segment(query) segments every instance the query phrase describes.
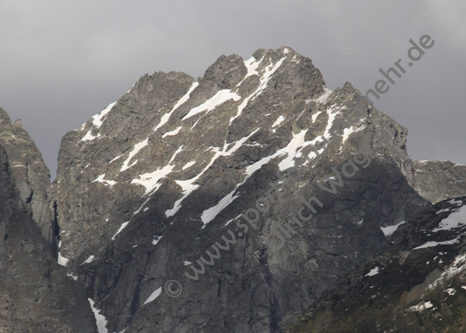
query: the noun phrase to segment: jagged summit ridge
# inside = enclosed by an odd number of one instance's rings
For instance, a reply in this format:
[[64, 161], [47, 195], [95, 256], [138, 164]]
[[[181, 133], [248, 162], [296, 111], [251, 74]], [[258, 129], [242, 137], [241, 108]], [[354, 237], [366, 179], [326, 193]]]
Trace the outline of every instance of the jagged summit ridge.
[[[106, 186], [115, 186], [130, 168], [147, 170], [131, 180], [128, 184], [139, 185], [144, 191], [143, 196], [152, 194], [160, 188], [161, 180], [170, 174], [184, 193], [174, 206], [166, 211], [166, 215], [171, 215], [178, 210], [183, 200], [197, 188], [196, 182], [216, 160], [224, 156], [230, 156], [261, 128], [271, 128], [280, 117], [269, 112], [264, 119], [256, 119], [253, 129], [241, 116], [243, 111], [251, 113], [258, 97], [275, 95], [275, 99], [283, 100], [301, 95], [310, 103], [315, 96], [329, 95], [319, 72], [312, 66], [311, 62], [288, 48], [276, 51], [258, 50], [250, 60], [244, 61], [238, 56], [221, 57], [207, 69], [203, 78], [196, 82], [182, 73], [156, 73], [152, 76], [144, 75], [121, 100], [111, 104], [104, 110], [68, 136], [80, 137], [78, 144], [85, 151], [88, 145], [99, 146], [111, 141], [118, 143], [118, 155], [101, 156], [94, 163], [104, 162], [108, 164], [107, 173], [96, 175], [90, 183], [100, 183]], [[143, 160], [148, 151], [154, 151], [153, 143], [161, 139], [165, 145], [178, 148], [168, 154], [162, 153], [158, 161]], [[154, 93], [154, 99], [137, 108], [137, 113], [130, 126], [115, 127], [115, 123], [123, 125], [127, 123], [128, 115], [133, 112], [132, 103], [138, 103], [139, 99], [150, 98]], [[220, 135], [209, 136], [205, 151], [198, 151], [199, 140], [205, 141], [205, 133], [211, 130], [212, 117], [221, 127], [217, 129]], [[282, 66], [282, 74], [272, 80], [274, 86], [267, 89], [272, 76]], [[286, 113], [298, 110], [284, 110], [277, 104], [272, 107]], [[299, 89], [287, 81], [291, 78], [299, 84]], [[80, 166], [84, 174], [91, 163]], [[133, 128], [140, 132], [129, 138]], [[182, 87], [168, 91], [176, 83]], [[289, 89], [280, 88], [282, 81], [284, 86], [289, 85]], [[185, 141], [181, 146], [176, 141]], [[291, 68], [291, 76], [287, 68]]]

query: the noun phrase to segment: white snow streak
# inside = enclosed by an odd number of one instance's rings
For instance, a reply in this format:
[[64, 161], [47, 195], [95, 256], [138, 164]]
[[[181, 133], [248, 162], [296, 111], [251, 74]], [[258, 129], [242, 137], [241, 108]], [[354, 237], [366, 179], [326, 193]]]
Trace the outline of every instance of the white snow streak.
[[99, 333], [108, 333], [108, 330], [106, 329], [107, 321], [106, 319], [94, 305], [94, 301], [90, 298], [88, 298], [90, 305], [95, 317], [98, 330]]
[[429, 301], [422, 304], [410, 307], [408, 310], [413, 311], [419, 312], [420, 311], [424, 311], [422, 310], [428, 309], [433, 307], [433, 303], [432, 305], [431, 301]]
[[[238, 106], [238, 110], [236, 115], [230, 119], [230, 124], [238, 117], [240, 116], [244, 108], [246, 107], [250, 100], [254, 100], [266, 87], [271, 76], [281, 65], [284, 61], [285, 57], [284, 57], [274, 65], [272, 62], [269, 66], [265, 68], [265, 72], [264, 73], [260, 79], [260, 83], [258, 88], [249, 96], [243, 100], [241, 104]], [[256, 71], [255, 68], [254, 71]]]
[[187, 115], [182, 118], [183, 121], [197, 114], [207, 111], [207, 112], [211, 111], [220, 105], [229, 100], [234, 99], [232, 100], [237, 101], [242, 98], [235, 93], [228, 89], [224, 89], [219, 91], [211, 98], [200, 105], [190, 110]]
[[148, 139], [147, 137], [144, 141], [140, 142], [134, 146], [128, 157], [124, 162], [120, 170], [120, 172], [122, 172], [130, 168], [136, 164], [137, 162], [138, 161], [134, 161], [130, 166], [129, 163], [134, 156], [143, 148], [148, 145]]
[[462, 254], [462, 255], [457, 256], [454, 261], [441, 275], [438, 279], [428, 286], [428, 289], [432, 289], [444, 281], [462, 272], [466, 269], [466, 254]]
[[260, 129], [256, 129], [247, 136], [234, 143], [232, 147], [228, 149], [229, 144], [225, 143], [221, 151], [218, 147], [211, 148], [215, 153], [208, 164], [204, 168], [198, 175], [188, 180], [182, 180], [184, 181], [177, 180], [176, 183], [182, 188], [183, 192], [183, 197], [176, 201], [173, 208], [166, 211], [165, 214], [167, 218], [174, 215], [178, 212], [181, 207], [181, 202], [185, 199], [195, 190], [200, 186], [194, 184], [210, 167], [217, 159], [223, 156], [230, 156], [246, 142], [252, 135], [256, 133]]
[[160, 287], [154, 291], [143, 304], [144, 305], [153, 301], [158, 297], [159, 297], [162, 291], [162, 287]]
[[185, 170], [189, 168], [195, 164], [196, 164], [196, 161], [191, 161], [189, 162], [185, 165], [183, 166], [182, 170]]
[[312, 115], [312, 121], [314, 124], [317, 118], [322, 112], [323, 111], [317, 111], [316, 113]]
[[317, 98], [312, 100], [313, 101], [317, 102], [315, 103], [323, 104], [325, 103], [330, 95], [333, 91], [325, 87], [324, 90], [323, 94]]
[[59, 253], [58, 251], [58, 256], [57, 260], [58, 264], [62, 266], [66, 266], [69, 260], [69, 259], [62, 256], [60, 252], [61, 244], [63, 242], [59, 241], [58, 247]]
[[[175, 167], [174, 165], [170, 165], [175, 158], [177, 154], [183, 150], [182, 146], [177, 149], [168, 163], [168, 164], [163, 167], [152, 172], [140, 175], [138, 179], [136, 178], [131, 181], [131, 184], [138, 184], [144, 186], [146, 190], [144, 195], [147, 195], [156, 191], [157, 191], [161, 184], [158, 182], [163, 178], [169, 174]], [[142, 207], [141, 207], [135, 214], [139, 212]]]
[[281, 124], [285, 119], [283, 115], [280, 115], [277, 119], [272, 126], [272, 128], [273, 128]]
[[179, 127], [172, 131], [168, 132], [164, 134], [163, 134], [162, 138], [164, 138], [168, 136], [173, 136], [179, 133], [182, 128], [180, 125]]
[[121, 225], [119, 229], [112, 238], [112, 241], [115, 240], [116, 236], [129, 224], [129, 221], [125, 222]]
[[171, 111], [163, 115], [158, 125], [154, 128], [154, 132], [156, 131], [166, 123], [167, 123], [173, 113], [177, 108], [183, 104], [189, 99], [192, 92], [199, 84], [198, 82], [194, 82], [188, 91], [175, 105]]
[[265, 157], [246, 168], [245, 173], [246, 175], [242, 182], [237, 185], [236, 188], [219, 201], [215, 206], [203, 211], [201, 219], [204, 224], [204, 226], [211, 221], [225, 208], [238, 197], [238, 195], [234, 196], [235, 191], [242, 185], [258, 170], [264, 165], [270, 162], [274, 158], [288, 154], [288, 158], [281, 162], [279, 166], [287, 168], [289, 167], [297, 149], [304, 141], [304, 137], [307, 130], [303, 130], [302, 132], [296, 135], [293, 134], [293, 137], [290, 141], [287, 146], [281, 149], [269, 156]]
[[108, 180], [104, 179], [105, 175], [106, 174], [103, 174], [98, 177], [98, 178], [93, 181], [92, 182], [92, 183], [96, 182], [100, 182], [107, 186], [109, 186], [111, 187], [118, 183], [117, 182], [112, 180]]
[[95, 260], [95, 259], [94, 255], [92, 255], [88, 257], [81, 265], [82, 265], [90, 263]]
[[379, 272], [379, 267], [374, 267], [376, 268], [373, 268], [370, 272], [365, 275], [367, 278], [367, 276], [371, 277], [377, 275]]
[[161, 236], [159, 236], [153, 239], [152, 244], [152, 245], [156, 246], [154, 245], [157, 245], [158, 242], [162, 239], [163, 235]]
[[403, 221], [395, 225], [384, 227], [380, 227], [386, 238], [392, 235], [397, 229], [400, 225], [405, 223], [405, 221]]
[[97, 138], [96, 136], [92, 135], [91, 131], [93, 130], [89, 130], [86, 134], [81, 140], [82, 141], [91, 141], [95, 139], [96, 138]]
[[[91, 118], [93, 126], [99, 129], [103, 123], [104, 119], [104, 118], [111, 110], [116, 104], [118, 102], [114, 102], [114, 103], [109, 104], [106, 108], [96, 115]], [[96, 137], [92, 133], [92, 129], [90, 129], [80, 141], [91, 141], [101, 136], [99, 133]], [[80, 126], [80, 130], [84, 129], [85, 124], [84, 124]]]
[[443, 230], [449, 230], [463, 226], [466, 224], [466, 206], [463, 206], [457, 211], [451, 214], [446, 218], [441, 221], [438, 226], [439, 227], [432, 230], [433, 232], [437, 232]]
[[342, 139], [342, 145], [348, 139], [350, 135], [356, 132], [362, 131], [365, 127], [364, 124], [363, 126], [357, 127], [351, 126], [348, 128], [344, 128]]
[[69, 260], [68, 258], [63, 257], [60, 253], [59, 251], [58, 254], [58, 258], [57, 260], [59, 265], [64, 266], [66, 266]]
[[450, 245], [455, 244], [459, 242], [459, 239], [457, 238], [454, 239], [440, 242], [432, 241], [427, 242], [424, 244], [415, 248], [413, 248], [413, 250], [422, 249], [424, 248], [435, 247], [439, 245]]
[[118, 102], [114, 102], [114, 103], [109, 104], [105, 109], [98, 114], [94, 116], [91, 118], [94, 125], [95, 126], [98, 128], [100, 128], [103, 123], [103, 119], [112, 109], [116, 104]]

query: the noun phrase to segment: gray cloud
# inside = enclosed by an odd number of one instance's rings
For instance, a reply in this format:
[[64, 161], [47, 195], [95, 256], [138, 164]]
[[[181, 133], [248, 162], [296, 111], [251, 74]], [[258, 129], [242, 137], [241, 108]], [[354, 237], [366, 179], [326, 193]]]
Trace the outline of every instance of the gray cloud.
[[359, 0], [353, 1], [269, 1], [261, 0], [228, 2], [203, 0], [195, 1], [135, 1], [112, 0], [69, 2], [54, 0], [35, 1], [31, 0], [2, 0], [0, 4], [0, 35], [2, 46], [0, 50], [0, 105], [7, 110], [13, 119], [22, 118], [24, 125], [38, 145], [53, 173], [60, 140], [66, 132], [77, 127], [126, 92], [141, 75], [158, 71], [183, 71], [195, 77], [202, 76], [205, 69], [221, 55], [236, 53], [248, 59], [257, 48], [276, 48], [285, 45], [310, 58], [323, 74], [328, 86], [332, 89], [349, 81], [364, 93], [381, 77], [379, 68], [388, 69], [399, 57], [408, 62], [406, 52], [410, 46], [409, 39], [419, 40], [420, 35], [429, 34], [436, 42], [423, 58], [407, 71], [375, 105], [409, 130], [408, 151], [413, 159], [447, 159], [466, 165], [466, 152], [464, 148], [466, 115], [462, 96], [466, 81], [462, 73], [466, 73], [466, 3], [459, 1], [440, 2], [431, 0], [376, 2]]

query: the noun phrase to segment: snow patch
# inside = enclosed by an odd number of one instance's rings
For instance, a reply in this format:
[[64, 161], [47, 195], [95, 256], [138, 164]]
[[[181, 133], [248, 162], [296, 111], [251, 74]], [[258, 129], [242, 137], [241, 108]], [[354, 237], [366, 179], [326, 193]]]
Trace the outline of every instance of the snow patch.
[[344, 128], [343, 132], [342, 141], [342, 145], [348, 139], [350, 135], [356, 132], [360, 132], [360, 131], [364, 130], [365, 126], [364, 125], [357, 128], [353, 126], [352, 126], [348, 128]]
[[280, 115], [277, 119], [272, 126], [273, 129], [275, 127], [282, 123], [285, 119], [283, 115]]
[[[432, 289], [445, 280], [446, 280], [460, 273], [466, 269], [466, 254], [462, 254], [462, 255], [457, 256], [452, 264], [446, 269], [444, 271], [438, 279], [428, 286], [428, 289]], [[466, 288], [462, 287], [464, 289], [466, 289]]]
[[422, 249], [424, 248], [435, 247], [439, 245], [450, 245], [455, 244], [459, 242], [459, 238], [456, 238], [451, 240], [439, 242], [431, 241], [427, 242], [424, 244], [415, 248], [413, 248], [413, 250]]
[[[246, 107], [250, 100], [254, 100], [258, 95], [262, 93], [267, 86], [269, 80], [272, 74], [280, 67], [283, 62], [285, 58], [286, 57], [284, 57], [274, 65], [271, 63], [266, 67], [263, 75], [261, 76], [260, 81], [259, 87], [249, 96], [243, 100], [241, 104], [238, 106], [238, 110], [236, 115], [230, 119], [230, 124], [238, 117], [240, 116], [244, 108]], [[257, 72], [253, 73], [256, 74]]]
[[152, 245], [155, 245], [153, 246], [157, 245], [158, 242], [162, 239], [163, 235], [162, 236], [158, 236], [152, 240]]
[[92, 134], [91, 132], [92, 130], [93, 129], [89, 130], [86, 134], [81, 140], [82, 141], [91, 141], [98, 137], [93, 135]]
[[175, 105], [170, 112], [167, 113], [163, 115], [158, 125], [154, 128], [154, 132], [156, 131], [166, 123], [167, 123], [174, 111], [183, 104], [189, 99], [192, 92], [199, 84], [198, 82], [194, 82], [188, 91]]
[[58, 264], [62, 266], [66, 266], [69, 260], [69, 259], [62, 256], [60, 252], [61, 245], [62, 241], [59, 241], [58, 248], [58, 256], [57, 260]]
[[90, 305], [95, 317], [96, 323], [98, 330], [99, 333], [108, 333], [108, 330], [106, 329], [107, 321], [106, 319], [96, 307], [95, 309], [94, 301], [90, 298], [88, 298]]
[[450, 230], [456, 228], [463, 227], [466, 223], [466, 206], [463, 206], [457, 211], [451, 214], [440, 222], [437, 228], [433, 229], [432, 232], [436, 232], [444, 230]]
[[384, 227], [380, 227], [386, 238], [390, 236], [397, 230], [400, 225], [405, 223], [405, 221], [403, 221], [395, 225]]
[[98, 177], [98, 178], [91, 182], [92, 183], [96, 182], [100, 182], [107, 186], [109, 186], [111, 187], [118, 183], [117, 182], [112, 180], [108, 180], [104, 179], [105, 175], [106, 174], [103, 174]]
[[196, 164], [196, 161], [191, 161], [189, 162], [185, 165], [182, 167], [182, 170], [188, 169], [189, 168], [195, 164]]
[[136, 184], [144, 186], [146, 190], [144, 195], [157, 191], [160, 186], [159, 180], [160, 180], [169, 174], [174, 169], [174, 165], [167, 165], [162, 168], [149, 173], [146, 173], [139, 176], [139, 179], [133, 179], [130, 184]]
[[[274, 158], [288, 154], [288, 157], [279, 164], [280, 170], [284, 170], [294, 165], [293, 161], [296, 151], [303, 143], [305, 134], [308, 130], [303, 130], [298, 134], [293, 136], [287, 146], [279, 150], [273, 154], [263, 158], [262, 159], [247, 167], [245, 171], [245, 177], [242, 182], [237, 185], [233, 191], [232, 191], [219, 201], [218, 204], [204, 211], [201, 216], [201, 219], [204, 224], [203, 229], [206, 224], [210, 222], [226, 207], [238, 197], [238, 195], [234, 196], [234, 194], [238, 188], [242, 185], [258, 170], [264, 165], [270, 162]], [[233, 151], [239, 148], [240, 145], [235, 145]]]
[[162, 287], [160, 287], [154, 291], [143, 304], [144, 305], [153, 301], [158, 297], [159, 297], [162, 291]]
[[103, 119], [112, 109], [116, 104], [118, 102], [114, 102], [110, 104], [103, 110], [98, 114], [92, 117], [92, 122], [95, 127], [100, 128], [102, 125], [104, 121]]
[[78, 276], [74, 275], [70, 273], [67, 273], [67, 276], [72, 278], [73, 280], [77, 281], [78, 280]]
[[324, 92], [318, 98], [314, 99], [313, 99], [316, 103], [323, 104], [325, 103], [330, 95], [333, 91], [329, 89], [326, 87], [324, 87]]
[[94, 255], [92, 255], [88, 257], [81, 265], [87, 264], [93, 262], [95, 259]]
[[66, 266], [69, 260], [69, 259], [62, 256], [60, 252], [58, 252], [58, 257], [57, 261], [59, 265], [64, 266]]
[[311, 116], [313, 124], [314, 122], [315, 124], [315, 122], [317, 118], [322, 112], [323, 111], [317, 111], [316, 113]]
[[179, 126], [179, 127], [172, 131], [166, 133], [161, 137], [164, 138], [168, 136], [173, 136], [179, 133], [182, 128], [182, 126]]
[[138, 161], [134, 161], [130, 166], [129, 163], [134, 156], [139, 153], [139, 151], [148, 145], [148, 139], [147, 137], [144, 141], [140, 142], [134, 146], [128, 157], [124, 162], [120, 170], [120, 172], [122, 172], [130, 168], [136, 164], [137, 162]]
[[379, 267], [374, 267], [376, 268], [373, 268], [370, 272], [365, 275], [366, 277], [369, 276], [369, 277], [377, 275], [379, 272]]
[[408, 310], [411, 311], [415, 311], [417, 312], [425, 310], [433, 307], [433, 303], [432, 305], [431, 301], [429, 301], [422, 304], [410, 307]]
[[238, 186], [226, 196], [219, 201], [218, 204], [206, 210], [204, 210], [201, 216], [201, 219], [204, 224], [203, 228], [211, 221], [225, 208], [232, 202], [237, 198], [240, 196], [238, 195], [234, 196], [235, 191], [237, 190]]
[[456, 290], [453, 288], [449, 288], [444, 291], [447, 293], [448, 293], [448, 295], [452, 296], [456, 294]]
[[181, 207], [181, 203], [195, 190], [200, 186], [194, 184], [212, 165], [217, 159], [223, 156], [230, 156], [244, 144], [250, 137], [256, 133], [260, 129], [256, 129], [247, 136], [237, 141], [229, 148], [230, 144], [225, 143], [221, 150], [217, 147], [211, 147], [214, 154], [210, 161], [198, 175], [188, 180], [182, 180], [184, 181], [177, 180], [176, 183], [181, 187], [183, 192], [183, 196], [175, 202], [173, 208], [166, 211], [165, 213], [166, 217], [170, 217], [174, 215], [178, 212]]
[[129, 224], [129, 221], [125, 222], [121, 225], [119, 229], [112, 238], [112, 240], [115, 240], [116, 236]]
[[232, 100], [237, 101], [242, 98], [235, 93], [228, 89], [224, 89], [219, 91], [211, 98], [200, 105], [190, 110], [187, 115], [182, 118], [183, 121], [193, 116], [206, 111], [209, 112], [216, 108], [218, 106], [229, 100], [234, 99]]

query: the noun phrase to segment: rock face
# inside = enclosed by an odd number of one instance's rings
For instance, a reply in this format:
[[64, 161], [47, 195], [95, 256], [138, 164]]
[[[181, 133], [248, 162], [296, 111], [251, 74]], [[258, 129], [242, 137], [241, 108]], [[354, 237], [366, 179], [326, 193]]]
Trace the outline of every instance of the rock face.
[[441, 201], [447, 198], [453, 198], [463, 196], [466, 192], [466, 165], [456, 165], [449, 161], [413, 161], [414, 174], [416, 185], [416, 189], [421, 196], [434, 203]]
[[56, 246], [54, 236], [53, 237], [56, 226], [52, 218], [52, 211], [50, 208], [50, 200], [47, 194], [50, 186], [50, 173], [47, 167], [43, 161], [40, 153], [19, 120], [12, 125], [10, 120], [6, 112], [0, 108], [0, 124], [1, 128], [0, 137], [0, 145], [3, 146], [8, 156], [8, 160], [10, 167], [10, 173], [14, 186], [19, 193], [21, 199], [26, 205], [33, 220], [35, 220], [39, 227], [42, 235], [48, 242], [52, 251], [56, 254]]
[[322, 296], [288, 332], [406, 332], [410, 331], [421, 332], [463, 332], [465, 327], [466, 289], [466, 197], [441, 201], [415, 218], [399, 226], [389, 237], [389, 243], [381, 254], [369, 262], [353, 270], [328, 290], [324, 292]]
[[[64, 137], [60, 149], [57, 179], [51, 189], [60, 229], [60, 255], [70, 273], [77, 276], [106, 318], [108, 332], [277, 332], [292, 324], [339, 277], [372, 259], [384, 249], [386, 238], [381, 228], [407, 221], [432, 206], [417, 193], [415, 174], [405, 146], [407, 130], [363, 100], [359, 92], [348, 83], [333, 91], [328, 90], [320, 73], [308, 59], [285, 47], [277, 50], [257, 50], [247, 62], [237, 55], [220, 57], [198, 81], [183, 73], [158, 73], [143, 76], [122, 98]], [[183, 288], [180, 297], [169, 297], [164, 287], [169, 280], [177, 280]]]
[[95, 320], [85, 294], [84, 288], [67, 276], [66, 271], [58, 265], [52, 250], [54, 242], [51, 210], [48, 205], [47, 192], [50, 180], [48, 170], [34, 144], [20, 124], [16, 122], [13, 126], [4, 110], [0, 109], [0, 205], [2, 212], [0, 219], [0, 331], [5, 333], [32, 332], [96, 332]]

